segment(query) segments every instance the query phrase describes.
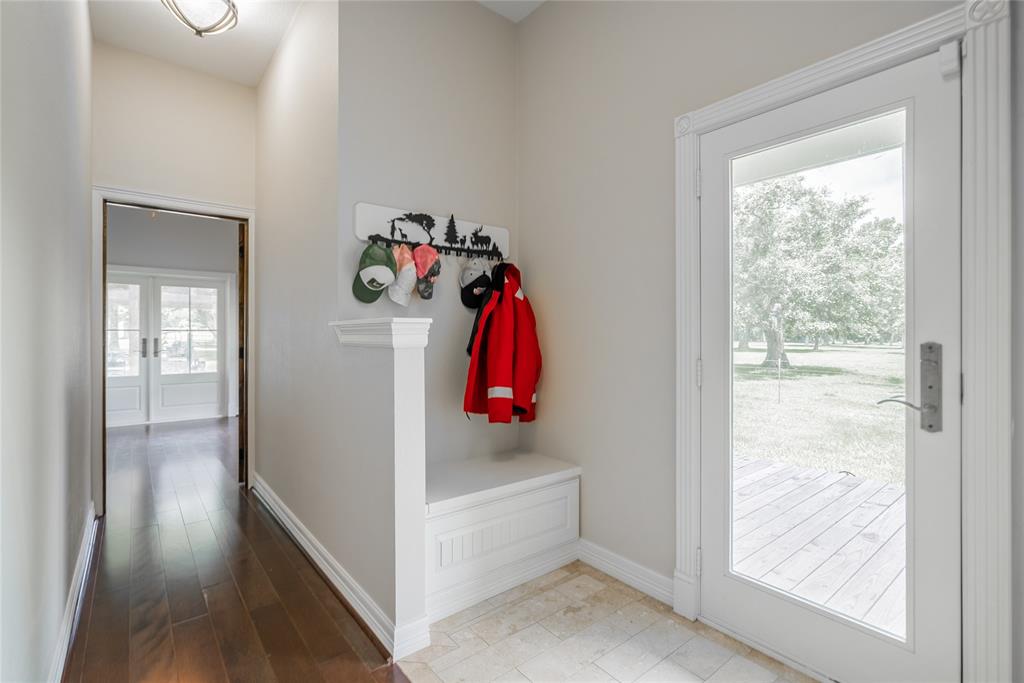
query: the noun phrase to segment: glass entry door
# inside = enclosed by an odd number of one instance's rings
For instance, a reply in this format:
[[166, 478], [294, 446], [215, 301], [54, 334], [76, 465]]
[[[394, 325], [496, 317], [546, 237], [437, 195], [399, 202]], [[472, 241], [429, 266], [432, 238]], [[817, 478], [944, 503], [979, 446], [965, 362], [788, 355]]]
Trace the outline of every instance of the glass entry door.
[[148, 279], [127, 274], [109, 274], [107, 284], [106, 301], [105, 360], [107, 426], [120, 426], [145, 422], [148, 418], [148, 374], [147, 361], [149, 354], [148, 324], [147, 320], [149, 291]]
[[959, 79], [942, 76], [935, 54], [700, 137], [701, 194], [702, 524], [701, 614], [707, 619], [840, 681], [956, 681], [960, 670], [959, 346], [960, 338]]
[[227, 302], [229, 277], [165, 275], [146, 269], [129, 269], [108, 271], [105, 343], [107, 425], [112, 427], [156, 422], [208, 418], [227, 414], [229, 405], [228, 390], [227, 340], [231, 338]]
[[203, 280], [192, 281], [181, 278], [166, 279], [156, 278], [154, 282], [154, 328], [156, 332], [155, 346], [157, 353], [154, 363], [151, 386], [152, 420], [157, 421], [195, 419], [222, 414], [223, 386], [221, 379], [225, 367], [224, 328], [224, 288], [222, 284]]

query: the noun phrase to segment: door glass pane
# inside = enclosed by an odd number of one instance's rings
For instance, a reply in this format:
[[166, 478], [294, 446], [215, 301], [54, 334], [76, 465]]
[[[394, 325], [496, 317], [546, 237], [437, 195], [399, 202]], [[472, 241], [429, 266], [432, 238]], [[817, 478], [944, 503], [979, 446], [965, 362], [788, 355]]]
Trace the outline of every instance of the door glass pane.
[[107, 330], [140, 330], [140, 285], [135, 284], [117, 283], [110, 282], [107, 286]]
[[732, 428], [731, 571], [902, 639], [906, 632], [906, 539], [905, 482], [908, 412], [897, 404], [875, 405], [881, 399], [905, 395], [906, 368], [904, 212], [905, 112], [901, 110], [734, 158], [731, 163], [732, 297]]
[[191, 304], [191, 330], [217, 330], [217, 288], [190, 288]]
[[160, 339], [160, 359], [161, 375], [189, 374], [188, 347], [189, 333], [185, 331], [164, 331]]
[[189, 294], [189, 287], [167, 286], [160, 286], [161, 314], [161, 329], [166, 330], [188, 330], [190, 317]]
[[140, 331], [116, 330], [107, 330], [106, 335], [106, 361], [107, 377], [135, 377], [139, 375], [140, 365]]
[[138, 377], [140, 370], [140, 354], [141, 286], [137, 284], [107, 282], [106, 349], [106, 377]]
[[191, 360], [190, 367], [192, 373], [217, 373], [217, 359], [218, 355], [216, 333], [212, 332], [197, 331], [191, 333], [191, 339], [190, 356]]

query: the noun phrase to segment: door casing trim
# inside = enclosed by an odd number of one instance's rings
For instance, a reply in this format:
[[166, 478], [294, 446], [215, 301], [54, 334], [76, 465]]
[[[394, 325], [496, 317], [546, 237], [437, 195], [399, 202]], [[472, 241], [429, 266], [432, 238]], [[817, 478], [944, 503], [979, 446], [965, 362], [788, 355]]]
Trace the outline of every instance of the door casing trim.
[[[246, 464], [247, 482], [251, 485], [254, 480], [256, 458], [255, 437], [256, 383], [256, 363], [257, 353], [255, 335], [257, 312], [255, 290], [256, 216], [254, 209], [230, 204], [196, 200], [119, 187], [93, 185], [92, 190], [92, 266], [91, 317], [90, 339], [102, 340], [104, 320], [104, 308], [106, 228], [105, 209], [107, 203], [120, 203], [247, 222], [246, 312], [248, 323], [244, 343], [246, 358]], [[96, 516], [105, 515], [105, 395], [104, 360], [101, 342], [99, 351], [92, 353], [92, 399], [91, 422], [92, 490]]]
[[1010, 4], [1005, 0], [967, 0], [959, 6], [841, 54], [675, 119], [676, 203], [676, 559], [674, 582], [674, 611], [693, 619], [700, 617], [700, 343], [700, 308], [699, 135], [811, 96], [942, 49], [945, 68], [955, 68], [956, 52], [943, 45], [960, 41], [962, 58], [962, 151], [963, 321], [963, 354], [964, 384], [962, 455], [962, 473], [962, 681], [979, 682], [1012, 680], [1011, 429], [1011, 249], [1012, 217]]

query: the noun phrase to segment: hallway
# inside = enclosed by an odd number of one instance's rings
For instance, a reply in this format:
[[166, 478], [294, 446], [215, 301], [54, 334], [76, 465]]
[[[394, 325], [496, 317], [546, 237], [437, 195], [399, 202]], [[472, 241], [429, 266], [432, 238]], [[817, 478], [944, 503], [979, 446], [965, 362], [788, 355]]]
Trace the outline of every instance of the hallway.
[[361, 682], [402, 680], [282, 528], [255, 497], [242, 493], [234, 481], [237, 453], [237, 419], [213, 420], [108, 430], [108, 513], [99, 531], [79, 628], [75, 636], [64, 681], [332, 681]]

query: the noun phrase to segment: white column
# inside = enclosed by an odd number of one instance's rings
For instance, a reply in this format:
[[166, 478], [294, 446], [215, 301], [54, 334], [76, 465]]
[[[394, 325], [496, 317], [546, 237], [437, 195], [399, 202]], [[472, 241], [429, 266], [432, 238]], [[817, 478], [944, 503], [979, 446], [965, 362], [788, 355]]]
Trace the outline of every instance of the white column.
[[429, 645], [429, 634], [425, 595], [426, 560], [425, 539], [425, 400], [424, 355], [431, 318], [380, 318], [330, 323], [342, 345], [390, 349], [393, 357], [394, 399], [394, 475], [395, 607], [392, 652], [396, 660]]
[[1004, 0], [972, 0], [965, 3], [967, 32], [964, 38], [963, 90], [963, 461], [963, 680], [969, 682], [1010, 681], [1012, 666], [1011, 486], [1012, 436], [1011, 385], [1013, 354], [1011, 346], [1012, 221], [1010, 4]]

